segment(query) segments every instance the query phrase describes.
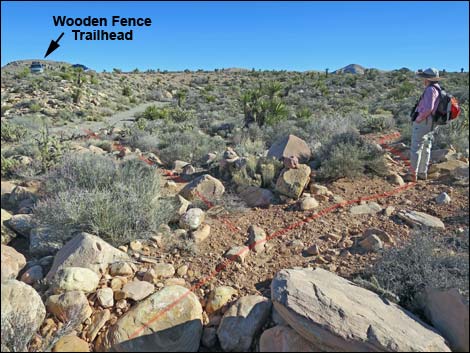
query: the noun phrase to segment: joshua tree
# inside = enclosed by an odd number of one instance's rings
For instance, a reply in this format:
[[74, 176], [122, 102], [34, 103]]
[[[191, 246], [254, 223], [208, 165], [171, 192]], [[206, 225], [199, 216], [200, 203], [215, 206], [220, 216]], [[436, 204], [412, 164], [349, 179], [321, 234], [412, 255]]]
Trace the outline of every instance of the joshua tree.
[[465, 72], [464, 71], [464, 68], [461, 68], [461, 73]]
[[181, 107], [183, 103], [186, 98], [186, 92], [182, 90], [178, 90], [180, 91], [177, 91], [176, 96], [178, 107]]
[[328, 77], [329, 68], [327, 68], [325, 69], [326, 77]]

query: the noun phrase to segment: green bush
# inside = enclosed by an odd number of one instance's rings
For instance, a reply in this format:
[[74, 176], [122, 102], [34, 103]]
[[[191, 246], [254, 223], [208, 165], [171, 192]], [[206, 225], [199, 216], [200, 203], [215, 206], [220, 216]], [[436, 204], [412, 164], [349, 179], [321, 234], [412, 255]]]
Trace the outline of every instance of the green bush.
[[48, 174], [45, 183], [45, 190], [46, 196], [40, 200], [35, 208], [34, 213], [40, 223], [51, 228], [55, 236], [65, 241], [73, 232], [78, 230], [90, 232], [98, 235], [116, 247], [137, 238], [147, 238], [153, 235], [161, 224], [165, 224], [170, 220], [173, 210], [172, 205], [160, 198], [161, 178], [160, 174], [140, 160], [134, 159], [118, 163], [109, 157], [90, 154], [66, 155], [59, 165]]
[[13, 124], [6, 121], [4, 123], [2, 120], [1, 127], [1, 141], [4, 142], [18, 142], [24, 139], [24, 138], [28, 133], [28, 132], [24, 127], [17, 124]]
[[122, 91], [122, 95], [128, 97], [130, 97], [132, 93], [131, 88], [128, 86], [124, 86], [126, 87], [123, 87]]
[[336, 179], [344, 177], [353, 178], [359, 177], [365, 173], [370, 172], [379, 175], [385, 175], [387, 168], [382, 151], [375, 146], [367, 142], [357, 133], [344, 133], [333, 137], [328, 144], [321, 147], [318, 159], [320, 163], [320, 167], [318, 175], [319, 179]]
[[1, 157], [1, 176], [4, 177], [10, 177], [15, 174], [15, 172], [19, 166], [20, 163], [16, 160], [12, 158], [5, 157], [2, 152]]
[[384, 251], [382, 258], [363, 274], [364, 278], [374, 280], [379, 287], [398, 296], [399, 303], [404, 307], [419, 314], [422, 309], [422, 303], [419, 296], [426, 287], [443, 289], [458, 288], [468, 299], [469, 285], [469, 246], [468, 233], [459, 235], [446, 235], [423, 230], [413, 233], [410, 242], [400, 247], [394, 247]]

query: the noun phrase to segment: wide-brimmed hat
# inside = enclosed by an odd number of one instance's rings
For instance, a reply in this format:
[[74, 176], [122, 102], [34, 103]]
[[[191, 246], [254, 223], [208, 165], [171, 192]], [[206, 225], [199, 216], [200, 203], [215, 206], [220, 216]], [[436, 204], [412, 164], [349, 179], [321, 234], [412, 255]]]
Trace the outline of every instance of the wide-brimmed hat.
[[442, 79], [443, 78], [439, 76], [439, 72], [437, 69], [433, 68], [429, 68], [425, 70], [419, 70], [416, 72], [416, 76], [422, 78], [424, 78], [430, 81], [438, 81]]

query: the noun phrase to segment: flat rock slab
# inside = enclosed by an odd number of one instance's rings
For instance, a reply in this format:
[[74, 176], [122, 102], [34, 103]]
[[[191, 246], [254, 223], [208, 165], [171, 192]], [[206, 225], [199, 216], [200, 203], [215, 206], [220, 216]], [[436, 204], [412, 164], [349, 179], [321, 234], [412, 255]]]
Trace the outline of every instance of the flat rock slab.
[[445, 229], [444, 223], [438, 218], [434, 216], [422, 212], [414, 211], [410, 211], [404, 210], [397, 213], [397, 216], [410, 226], [416, 228], [423, 228], [421, 227], [430, 228]]
[[362, 205], [357, 205], [350, 208], [350, 213], [354, 215], [371, 214], [375, 214], [381, 211], [382, 211], [382, 206], [374, 202], [372, 202]]
[[309, 145], [305, 141], [294, 135], [289, 135], [280, 139], [273, 143], [268, 152], [268, 157], [272, 157], [281, 160], [284, 158], [293, 157], [291, 156], [297, 157], [300, 163], [305, 163], [309, 161], [311, 157], [311, 151]]
[[184, 287], [176, 286], [168, 286], [139, 303], [118, 320], [116, 324], [110, 327], [104, 336], [98, 349], [100, 351], [107, 351], [111, 350], [125, 352], [194, 352], [198, 351], [202, 333], [202, 307], [196, 295]]
[[412, 314], [395, 304], [387, 302], [376, 294], [363, 288], [357, 286], [351, 282], [323, 269], [309, 270], [303, 269], [295, 270], [278, 271], [271, 285], [272, 300], [275, 308], [287, 323], [299, 334], [323, 351], [414, 351], [427, 352], [450, 351], [442, 337]]

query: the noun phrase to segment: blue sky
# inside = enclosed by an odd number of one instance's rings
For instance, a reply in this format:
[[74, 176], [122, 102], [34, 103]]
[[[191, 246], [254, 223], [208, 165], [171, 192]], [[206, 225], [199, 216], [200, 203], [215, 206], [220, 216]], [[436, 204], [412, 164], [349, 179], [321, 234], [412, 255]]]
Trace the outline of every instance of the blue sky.
[[[63, 30], [65, 34], [60, 43], [61, 47], [51, 54], [47, 59], [84, 64], [98, 71], [120, 68], [124, 70], [158, 68], [163, 70], [208, 69], [238, 67], [262, 69], [313, 70], [336, 69], [352, 63], [386, 70], [407, 67], [414, 70], [429, 67], [456, 71], [463, 67], [467, 72], [469, 64], [469, 2], [199, 2], [145, 2], [133, 1], [119, 2], [39, 1], [29, 2], [1, 1], [1, 66], [13, 60], [43, 58], [51, 39], [56, 39]], [[53, 15], [77, 17], [108, 17], [118, 15], [122, 17], [150, 17], [153, 23], [151, 27], [134, 28], [133, 42], [111, 41], [74, 41], [71, 27], [53, 27]], [[130, 28], [110, 27], [105, 30], [126, 30]]]

